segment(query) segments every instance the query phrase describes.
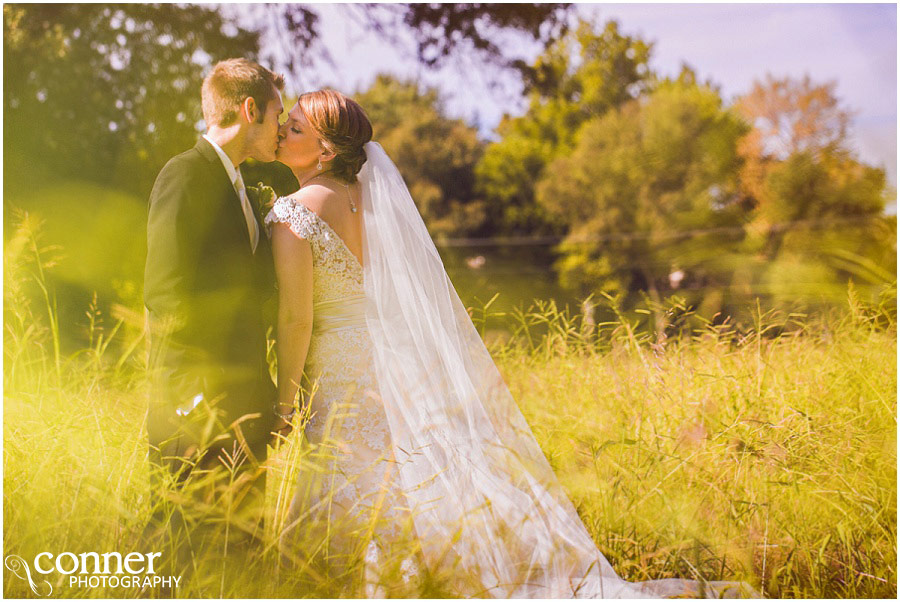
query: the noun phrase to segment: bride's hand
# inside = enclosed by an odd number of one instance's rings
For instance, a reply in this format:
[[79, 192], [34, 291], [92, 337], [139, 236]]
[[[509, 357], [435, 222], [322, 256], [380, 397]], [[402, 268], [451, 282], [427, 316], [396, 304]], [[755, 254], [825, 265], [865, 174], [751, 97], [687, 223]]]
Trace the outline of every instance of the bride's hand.
[[280, 435], [286, 438], [293, 430], [292, 422], [295, 412], [293, 405], [276, 403], [273, 407], [273, 411], [276, 419], [272, 433], [277, 436]]
[[292, 423], [280, 417], [276, 417], [276, 422], [274, 426], [273, 433], [277, 436], [287, 437], [291, 433], [293, 429]]

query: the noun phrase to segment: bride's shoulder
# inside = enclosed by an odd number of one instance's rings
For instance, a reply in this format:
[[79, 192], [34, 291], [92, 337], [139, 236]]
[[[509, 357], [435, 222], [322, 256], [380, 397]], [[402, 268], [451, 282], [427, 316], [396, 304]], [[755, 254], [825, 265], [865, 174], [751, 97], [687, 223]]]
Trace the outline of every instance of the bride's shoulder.
[[317, 215], [321, 216], [327, 207], [332, 192], [327, 188], [318, 185], [312, 184], [303, 187], [292, 193], [282, 198], [285, 199], [285, 203], [295, 206], [301, 211], [309, 211]]
[[265, 226], [270, 227], [278, 223], [282, 223], [288, 226], [294, 233], [303, 238], [308, 238], [315, 232], [316, 224], [314, 212], [302, 202], [296, 191], [290, 195], [279, 197], [274, 201], [264, 220]]
[[278, 212], [286, 213], [299, 211], [301, 212], [310, 211], [310, 209], [301, 201], [296, 192], [289, 195], [277, 197], [271, 206], [273, 211], [278, 210]]

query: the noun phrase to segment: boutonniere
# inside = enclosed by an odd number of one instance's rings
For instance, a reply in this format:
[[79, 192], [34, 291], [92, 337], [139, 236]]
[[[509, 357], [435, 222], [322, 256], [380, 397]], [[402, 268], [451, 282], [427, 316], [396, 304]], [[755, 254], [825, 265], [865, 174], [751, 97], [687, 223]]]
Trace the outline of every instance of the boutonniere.
[[264, 221], [266, 215], [271, 208], [277, 196], [273, 188], [262, 183], [258, 182], [256, 186], [247, 186], [246, 190], [248, 198], [258, 210], [260, 222]]

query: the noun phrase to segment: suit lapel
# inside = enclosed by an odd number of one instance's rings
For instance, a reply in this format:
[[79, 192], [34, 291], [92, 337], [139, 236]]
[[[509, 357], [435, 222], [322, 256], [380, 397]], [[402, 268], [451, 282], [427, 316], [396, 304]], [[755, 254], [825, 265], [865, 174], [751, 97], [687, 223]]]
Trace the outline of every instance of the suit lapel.
[[201, 137], [194, 148], [210, 163], [210, 169], [216, 174], [215, 181], [216, 185], [222, 187], [223, 211], [228, 218], [228, 223], [242, 234], [246, 250], [251, 253], [249, 234], [240, 199], [217, 152], [207, 140]]

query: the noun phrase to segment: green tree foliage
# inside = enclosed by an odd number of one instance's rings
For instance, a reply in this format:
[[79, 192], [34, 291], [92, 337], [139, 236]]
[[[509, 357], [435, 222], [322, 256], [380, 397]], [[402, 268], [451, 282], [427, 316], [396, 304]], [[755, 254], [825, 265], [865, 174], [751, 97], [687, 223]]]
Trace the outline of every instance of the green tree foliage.
[[815, 84], [809, 77], [776, 79], [769, 75], [764, 82], [757, 81], [749, 93], [738, 100], [736, 107], [754, 127], [739, 143], [739, 152], [745, 160], [741, 175], [742, 186], [756, 203], [745, 248], [753, 260], [742, 265], [743, 281], [752, 282], [757, 290], [781, 300], [810, 297], [833, 301], [844, 296], [848, 277], [864, 285], [874, 285], [873, 294], [896, 279], [895, 237], [896, 219], [883, 216], [884, 206], [893, 194], [886, 185], [885, 171], [861, 163], [850, 148], [846, 137], [851, 114], [842, 107], [834, 92], [835, 83]]
[[76, 177], [143, 194], [147, 192], [157, 172], [169, 157], [190, 147], [198, 135], [196, 125], [200, 120], [199, 83], [210, 62], [232, 56], [255, 56], [259, 34], [227, 25], [215, 10], [203, 6], [181, 5], [95, 5], [75, 4], [25, 5], [5, 4], [4, 9], [4, 163], [8, 180], [33, 187], [32, 168], [36, 163], [55, 178]]
[[644, 99], [632, 101], [588, 122], [581, 128], [573, 153], [555, 160], [546, 170], [536, 192], [541, 206], [566, 226], [566, 235], [558, 250], [562, 256], [557, 265], [563, 284], [582, 293], [646, 290], [657, 300], [673, 287], [670, 275], [681, 272], [680, 287], [697, 288], [718, 282], [732, 266], [735, 246], [742, 236], [741, 221], [746, 210], [738, 195], [738, 157], [735, 143], [748, 130], [739, 117], [724, 107], [718, 93], [707, 85], [698, 85], [689, 71], [677, 80], [666, 80]]
[[484, 221], [484, 203], [476, 198], [474, 191], [474, 167], [481, 157], [483, 145], [479, 140], [475, 129], [461, 120], [447, 117], [437, 91], [432, 89], [421, 91], [415, 82], [399, 80], [387, 75], [379, 75], [369, 89], [357, 95], [356, 99], [365, 109], [373, 124], [375, 138], [393, 159], [403, 175], [431, 233], [437, 237], [476, 234]]
[[560, 232], [562, 224], [554, 220], [535, 200], [535, 190], [547, 166], [556, 158], [568, 154], [573, 149], [579, 129], [586, 121], [603, 115], [640, 95], [650, 84], [651, 73], [648, 67], [651, 45], [638, 38], [621, 34], [616, 21], [609, 21], [601, 32], [597, 33], [591, 24], [582, 21], [575, 30], [549, 47], [525, 73], [529, 99], [529, 110], [523, 117], [505, 118], [497, 128], [501, 139], [488, 147], [477, 169], [479, 188], [490, 202], [489, 218], [496, 230], [510, 232]]
[[521, 61], [507, 55], [495, 42], [498, 30], [508, 30], [526, 34], [532, 39], [546, 45], [566, 32], [568, 16], [572, 9], [572, 4], [552, 3], [531, 4], [453, 3], [410, 3], [406, 4], [370, 4], [360, 6], [371, 29], [383, 33], [396, 30], [401, 21], [415, 40], [417, 56], [422, 63], [430, 67], [438, 66], [461, 49], [475, 49], [487, 61], [503, 66], [521, 67]]

